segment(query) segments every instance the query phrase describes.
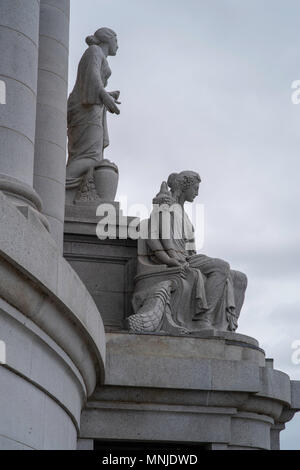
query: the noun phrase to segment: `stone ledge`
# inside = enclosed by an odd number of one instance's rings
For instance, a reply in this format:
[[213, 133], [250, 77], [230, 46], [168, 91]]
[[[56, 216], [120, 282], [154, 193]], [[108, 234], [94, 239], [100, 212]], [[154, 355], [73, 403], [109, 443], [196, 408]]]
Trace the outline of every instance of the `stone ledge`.
[[138, 335], [115, 332], [107, 334], [107, 350], [106, 385], [113, 386], [142, 387], [170, 389], [223, 391], [242, 392], [254, 394], [259, 397], [275, 399], [290, 407], [291, 401], [290, 379], [285, 373], [266, 367], [265, 357], [256, 340], [246, 336], [232, 333], [218, 334], [205, 338], [186, 336]]
[[[276, 448], [276, 442], [278, 423], [283, 423], [290, 419], [294, 414], [290, 379], [285, 373], [273, 369], [271, 360], [266, 361], [265, 356], [255, 339], [234, 333], [202, 332], [203, 337], [154, 335], [148, 334], [138, 335], [124, 332], [107, 333], [106, 381], [104, 387], [98, 387], [88, 401], [82, 413], [80, 435], [81, 439], [88, 439], [134, 441], [150, 441], [209, 444], [212, 448], [241, 449], [255, 450]], [[294, 385], [294, 404], [297, 404], [297, 386]]]
[[71, 358], [83, 376], [88, 395], [92, 393], [96, 383], [104, 381], [105, 347], [105, 337], [103, 323], [99, 312], [86, 288], [66, 260], [62, 258], [53, 240], [37, 219], [34, 213], [29, 210], [27, 217], [20, 213], [14, 205], [0, 192], [0, 217], [1, 221], [0, 244], [0, 272], [1, 276], [0, 291], [1, 297], [29, 318], [51, 337]]
[[97, 216], [96, 213], [98, 206], [108, 204], [114, 206], [116, 213], [116, 239], [105, 239], [100, 241], [114, 242], [120, 239], [124, 242], [128, 241], [132, 244], [136, 245], [137, 241], [129, 238], [127, 236], [129, 224], [138, 218], [131, 216], [124, 216], [120, 207], [120, 202], [114, 202], [101, 200], [93, 203], [81, 203], [65, 206], [65, 221], [64, 230], [66, 234], [87, 235], [96, 237], [96, 228], [98, 224], [103, 226], [102, 219], [106, 220], [104, 216]]
[[300, 411], [300, 381], [296, 381], [292, 380], [291, 383], [291, 396], [292, 402], [291, 407], [296, 411]]
[[81, 407], [85, 403], [87, 394], [84, 382], [80, 373], [68, 355], [43, 331], [32, 321], [2, 299], [0, 299], [0, 321], [1, 339], [5, 341], [6, 345], [6, 362], [2, 366], [30, 383], [34, 387], [38, 388], [44, 393], [54, 400], [68, 413], [79, 432]]
[[274, 423], [274, 419], [266, 414], [240, 411], [236, 408], [226, 406], [203, 406], [183, 405], [179, 402], [173, 405], [144, 403], [112, 402], [105, 402], [90, 400], [82, 414], [80, 435], [82, 439], [97, 439], [145, 441], [154, 441], [180, 443], [201, 443], [235, 445], [247, 448], [270, 449], [270, 430]]
[[84, 439], [132, 440], [136, 441], [159, 440], [169, 442], [186, 442], [219, 444], [224, 443], [230, 449], [234, 447], [253, 449], [271, 449], [271, 432], [276, 424], [278, 418], [287, 408], [280, 402], [271, 398], [256, 397], [255, 393], [224, 391], [211, 391], [163, 388], [152, 388], [125, 386], [105, 386], [98, 387], [88, 402], [82, 413], [80, 436]]

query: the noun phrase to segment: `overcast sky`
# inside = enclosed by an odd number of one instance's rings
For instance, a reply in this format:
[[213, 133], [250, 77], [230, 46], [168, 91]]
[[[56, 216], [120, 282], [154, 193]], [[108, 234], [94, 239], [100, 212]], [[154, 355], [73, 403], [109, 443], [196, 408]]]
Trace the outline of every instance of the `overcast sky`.
[[[109, 115], [110, 146], [104, 155], [119, 165], [120, 179], [117, 199], [126, 195], [130, 204], [142, 203], [149, 207], [162, 182], [173, 171], [194, 170], [199, 172], [202, 179], [198, 201], [205, 205], [205, 239], [202, 253], [229, 261], [232, 267], [248, 274], [249, 283], [245, 305], [241, 314], [239, 332], [257, 338], [269, 357], [274, 358], [274, 367], [290, 374], [292, 379], [300, 380], [300, 366], [292, 363], [292, 342], [300, 338], [300, 223], [299, 219], [300, 179], [299, 149], [300, 145], [300, 105], [291, 104], [292, 82], [300, 78], [300, 0], [140, 0], [71, 0], [70, 63], [70, 91], [74, 84], [78, 62], [86, 47], [84, 38], [105, 25], [117, 31], [119, 43], [118, 56], [109, 58], [112, 73], [107, 90], [121, 90], [121, 115]], [[300, 449], [300, 412], [281, 434], [282, 448]]]

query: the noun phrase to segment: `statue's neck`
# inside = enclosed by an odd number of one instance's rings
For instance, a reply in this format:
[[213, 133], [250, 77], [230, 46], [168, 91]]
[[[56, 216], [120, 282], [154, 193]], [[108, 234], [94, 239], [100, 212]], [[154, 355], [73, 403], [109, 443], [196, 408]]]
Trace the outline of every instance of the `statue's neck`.
[[175, 202], [183, 207], [184, 205], [185, 199], [184, 201], [183, 193], [182, 195], [180, 191], [176, 191], [176, 189], [173, 193], [171, 190], [172, 199], [173, 198]]
[[184, 208], [185, 199], [183, 194], [180, 195], [180, 196], [176, 198], [176, 199], [178, 203], [179, 204], [183, 207], [181, 208]]
[[109, 54], [109, 44], [105, 43], [103, 43], [98, 46], [101, 47], [101, 48], [103, 52], [103, 53], [105, 56], [107, 58]]

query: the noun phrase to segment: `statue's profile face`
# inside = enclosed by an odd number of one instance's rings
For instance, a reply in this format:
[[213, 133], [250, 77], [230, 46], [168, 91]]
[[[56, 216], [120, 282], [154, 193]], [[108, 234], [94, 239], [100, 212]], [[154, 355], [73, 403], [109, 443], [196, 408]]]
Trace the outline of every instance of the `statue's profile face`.
[[199, 190], [199, 182], [196, 182], [192, 185], [187, 189], [186, 189], [184, 194], [185, 196], [185, 201], [189, 202], [193, 202], [196, 197], [198, 196]]
[[118, 49], [118, 45], [117, 36], [113, 36], [109, 41], [109, 55], [111, 56], [115, 56], [116, 54]]

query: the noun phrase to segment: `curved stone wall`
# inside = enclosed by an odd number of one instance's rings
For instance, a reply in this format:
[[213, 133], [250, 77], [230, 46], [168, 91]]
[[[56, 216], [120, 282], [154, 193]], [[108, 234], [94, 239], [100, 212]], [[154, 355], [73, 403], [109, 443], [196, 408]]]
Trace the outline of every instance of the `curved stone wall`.
[[1, 399], [0, 404], [0, 448], [69, 449], [75, 449], [79, 430], [81, 409], [97, 383], [101, 384], [104, 380], [105, 348], [105, 334], [100, 314], [85, 287], [67, 262], [62, 258], [54, 241], [41, 224], [35, 212], [28, 208], [27, 212], [21, 211], [0, 192], [0, 216], [1, 222], [0, 245], [0, 340], [6, 343], [6, 362], [0, 366]]

